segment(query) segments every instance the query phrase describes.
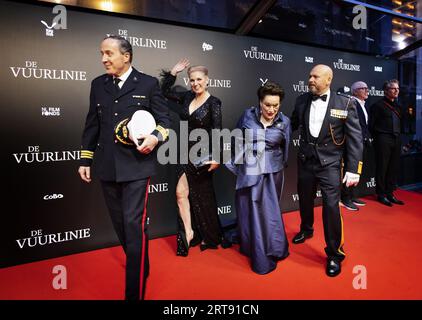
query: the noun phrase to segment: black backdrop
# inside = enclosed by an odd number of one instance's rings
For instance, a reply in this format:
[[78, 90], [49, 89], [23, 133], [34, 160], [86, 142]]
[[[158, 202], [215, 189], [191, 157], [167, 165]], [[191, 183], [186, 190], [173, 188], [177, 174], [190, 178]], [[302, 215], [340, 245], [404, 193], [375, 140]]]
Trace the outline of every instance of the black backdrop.
[[[368, 104], [382, 96], [381, 86], [384, 80], [395, 77], [397, 72], [397, 62], [373, 57], [254, 38], [166, 25], [107, 15], [77, 11], [67, 8], [67, 29], [47, 28], [41, 21], [51, 26], [54, 16], [51, 6], [0, 1], [1, 27], [3, 31], [1, 40], [2, 50], [0, 82], [2, 158], [2, 181], [5, 190], [2, 194], [1, 252], [0, 267], [8, 266], [110, 246], [117, 243], [103, 200], [98, 181], [89, 185], [82, 183], [77, 173], [81, 133], [88, 108], [90, 81], [104, 72], [99, 53], [99, 44], [106, 34], [119, 34], [128, 37], [134, 47], [134, 68], [157, 77], [162, 68], [168, 69], [182, 57], [188, 57], [192, 64], [207, 65], [210, 71], [211, 84], [210, 92], [223, 101], [223, 127], [232, 128], [244, 109], [257, 103], [256, 90], [267, 79], [280, 83], [287, 93], [281, 110], [287, 115], [291, 114], [296, 96], [305, 91], [309, 71], [313, 65], [321, 63], [330, 65], [334, 70], [333, 90], [348, 88], [354, 81], [365, 80], [371, 89]], [[175, 178], [171, 166], [162, 166], [159, 175], [152, 179], [148, 207], [151, 238], [173, 234], [176, 229]], [[235, 219], [234, 197], [234, 178], [224, 167], [214, 176], [220, 216], [223, 225], [231, 225]], [[283, 196], [281, 200], [284, 212], [298, 209], [296, 189], [296, 158], [297, 140], [293, 140], [290, 147], [290, 156]], [[371, 159], [360, 186], [360, 194], [374, 193], [373, 162]], [[186, 87], [186, 73], [176, 83]], [[175, 129], [178, 117], [172, 113]]]

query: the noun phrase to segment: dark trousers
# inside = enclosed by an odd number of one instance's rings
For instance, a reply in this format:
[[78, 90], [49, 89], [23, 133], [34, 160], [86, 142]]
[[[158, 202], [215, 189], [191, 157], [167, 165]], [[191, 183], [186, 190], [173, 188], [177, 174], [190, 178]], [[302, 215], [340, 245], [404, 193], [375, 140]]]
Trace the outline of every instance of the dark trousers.
[[399, 172], [399, 165], [401, 149], [401, 141], [400, 136], [396, 136], [391, 134], [378, 134], [374, 137], [374, 141], [376, 164], [376, 194], [383, 196], [391, 193], [396, 189], [398, 170]]
[[321, 166], [318, 160], [313, 157], [304, 161], [298, 160], [298, 189], [300, 210], [301, 222], [301, 231], [308, 233], [313, 233], [314, 215], [314, 200], [316, 197], [317, 185], [319, 184], [322, 193], [323, 207], [322, 212], [323, 218], [324, 234], [326, 245], [325, 251], [328, 257], [341, 262], [345, 257], [343, 250], [343, 223], [339, 208], [341, 176], [341, 165], [340, 161], [331, 164], [326, 166]]
[[126, 254], [126, 277], [125, 296], [126, 300], [137, 300], [144, 299], [146, 279], [149, 273], [147, 224], [146, 222], [147, 216], [146, 211], [149, 179], [135, 180], [137, 181], [123, 182], [119, 183], [115, 182], [102, 181], [103, 192], [113, 225], [122, 246]]

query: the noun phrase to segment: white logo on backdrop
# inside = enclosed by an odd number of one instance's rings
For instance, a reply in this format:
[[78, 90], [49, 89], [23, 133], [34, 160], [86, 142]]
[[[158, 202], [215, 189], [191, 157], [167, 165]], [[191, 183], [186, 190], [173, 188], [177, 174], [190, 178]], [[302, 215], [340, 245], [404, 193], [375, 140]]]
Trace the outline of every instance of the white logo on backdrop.
[[383, 72], [383, 68], [380, 66], [374, 66], [374, 71], [377, 72]]
[[41, 68], [38, 67], [38, 61], [25, 61], [25, 65], [22, 67], [14, 66], [10, 66], [12, 73], [15, 78], [35, 79], [52, 80], [59, 80], [82, 81], [87, 81], [86, 71], [72, 70], [59, 69]]
[[28, 146], [28, 152], [22, 153], [14, 153], [13, 156], [18, 164], [29, 163], [57, 162], [61, 161], [65, 161], [80, 160], [80, 150], [70, 151], [53, 151], [41, 152], [39, 146]]
[[307, 84], [305, 84], [305, 81], [299, 81], [298, 84], [293, 84], [293, 90], [296, 92], [302, 92], [304, 93], [309, 91], [309, 88]]
[[[231, 80], [225, 79], [213, 79], [209, 78], [208, 87], [213, 88], [231, 88]], [[184, 80], [185, 86], [189, 86], [190, 79], [185, 77], [183, 78]]]
[[370, 179], [371, 180], [366, 183], [367, 187], [368, 188], [372, 188], [376, 187], [376, 184], [375, 177], [371, 177]]
[[313, 63], [314, 61], [314, 57], [309, 56], [305, 56], [305, 62], [309, 63]]
[[156, 184], [151, 184], [150, 183], [148, 192], [151, 194], [152, 193], [156, 193], [167, 192], [169, 191], [168, 187], [168, 183], [158, 183]]
[[261, 86], [263, 86], [267, 83], [268, 79], [266, 78], [267, 79], [260, 78], [259, 79], [261, 82]]
[[51, 200], [62, 199], [64, 197], [63, 194], [54, 194], [50, 195], [45, 195], [43, 198], [43, 200]]
[[375, 86], [371, 86], [371, 87], [369, 91], [369, 95], [372, 96], [376, 96], [383, 97], [384, 95], [384, 91], [382, 90], [377, 90]]
[[203, 42], [202, 47], [203, 51], [209, 51], [213, 50], [213, 46], [212, 45], [205, 42]]
[[279, 62], [283, 62], [283, 55], [278, 53], [276, 53], [262, 52], [258, 50], [258, 47], [254, 46], [252, 46], [250, 50], [243, 50], [245, 58], [252, 59], [262, 60]]
[[337, 62], [333, 62], [334, 68], [337, 69], [350, 71], [354, 71], [359, 72], [360, 70], [360, 65], [355, 64], [351, 64], [345, 63], [344, 64], [343, 59], [338, 59], [338, 61]]
[[56, 30], [63, 29], [67, 29], [67, 12], [65, 6], [61, 5], [57, 5], [52, 9], [53, 14], [57, 14], [54, 18], [52, 24], [51, 22], [51, 26], [46, 22], [43, 20], [41, 20], [41, 23], [46, 27], [45, 32], [46, 32], [46, 36], [53, 37], [54, 37], [54, 29]]
[[224, 206], [218, 207], [218, 215], [224, 215], [232, 213], [232, 206], [230, 205], [226, 206]]
[[42, 116], [60, 116], [60, 107], [41, 107], [41, 112]]
[[66, 242], [71, 241], [88, 238], [91, 236], [90, 232], [90, 228], [86, 228], [84, 229], [80, 229], [69, 231], [47, 234], [44, 235], [41, 229], [39, 230], [34, 230], [30, 231], [30, 237], [15, 240], [21, 250], [26, 247], [32, 248], [38, 246], [50, 245], [56, 243]]
[[[118, 35], [128, 40], [133, 47], [139, 47], [146, 48], [159, 49], [166, 50], [167, 48], [167, 41], [165, 40], [148, 38], [136, 36], [129, 36], [128, 31], [129, 30], [123, 29], [118, 29]], [[107, 34], [108, 37], [112, 34]]]

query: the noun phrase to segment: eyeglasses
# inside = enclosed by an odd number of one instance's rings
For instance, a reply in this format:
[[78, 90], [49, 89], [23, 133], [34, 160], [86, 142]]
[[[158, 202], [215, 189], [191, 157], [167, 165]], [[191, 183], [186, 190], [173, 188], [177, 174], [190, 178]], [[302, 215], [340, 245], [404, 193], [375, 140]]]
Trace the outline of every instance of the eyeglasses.
[[399, 91], [399, 88], [397, 87], [391, 87], [387, 89], [391, 90], [395, 90]]
[[357, 88], [357, 90], [363, 90], [368, 91], [370, 90], [366, 87], [360, 87], [362, 88]]

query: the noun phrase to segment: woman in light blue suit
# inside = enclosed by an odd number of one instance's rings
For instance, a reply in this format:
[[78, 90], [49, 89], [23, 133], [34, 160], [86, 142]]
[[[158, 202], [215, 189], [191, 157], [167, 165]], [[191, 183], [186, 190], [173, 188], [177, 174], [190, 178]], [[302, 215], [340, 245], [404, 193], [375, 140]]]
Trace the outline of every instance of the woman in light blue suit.
[[225, 166], [237, 176], [235, 200], [240, 241], [240, 251], [251, 259], [252, 270], [259, 274], [265, 274], [275, 270], [278, 261], [288, 256], [288, 243], [285, 233], [279, 202], [282, 191], [284, 179], [284, 171], [287, 161], [291, 130], [289, 118], [284, 115], [279, 111], [281, 102], [284, 97], [284, 90], [277, 84], [269, 82], [258, 89], [259, 107], [252, 107], [247, 109], [238, 121], [237, 128], [241, 129], [243, 133], [242, 139], [237, 139], [235, 145], [236, 155]]

